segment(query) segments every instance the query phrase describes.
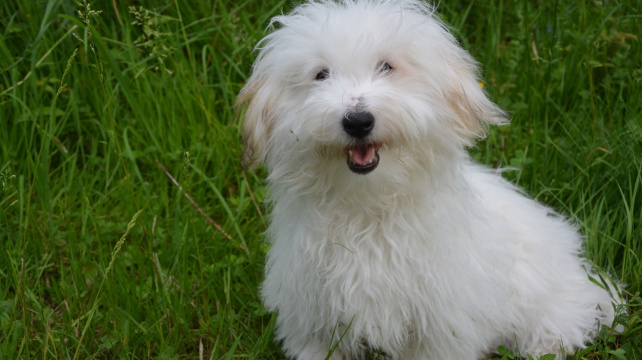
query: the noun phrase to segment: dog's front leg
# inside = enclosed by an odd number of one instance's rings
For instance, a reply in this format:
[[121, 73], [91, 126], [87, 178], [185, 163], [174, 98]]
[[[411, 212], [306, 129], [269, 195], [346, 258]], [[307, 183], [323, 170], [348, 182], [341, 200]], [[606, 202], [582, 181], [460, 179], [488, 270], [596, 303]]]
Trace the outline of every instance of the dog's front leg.
[[[293, 358], [297, 360], [325, 360], [330, 352], [330, 344], [322, 342], [315, 338], [308, 338], [307, 340], [299, 339], [302, 342], [296, 346], [293, 343], [291, 349], [297, 348], [292, 352]], [[349, 360], [348, 358], [344, 357], [340, 350], [336, 348], [328, 359], [331, 360]], [[285, 342], [289, 342], [287, 338]]]

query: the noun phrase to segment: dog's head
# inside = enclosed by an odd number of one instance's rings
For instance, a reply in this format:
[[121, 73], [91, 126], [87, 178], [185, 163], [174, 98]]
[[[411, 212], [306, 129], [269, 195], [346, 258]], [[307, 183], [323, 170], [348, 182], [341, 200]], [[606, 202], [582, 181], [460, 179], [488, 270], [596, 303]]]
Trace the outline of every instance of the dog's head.
[[257, 45], [258, 55], [250, 78], [240, 94], [238, 104], [247, 104], [242, 130], [245, 148], [242, 162], [247, 166], [263, 162], [270, 168], [343, 163], [332, 171], [350, 171], [357, 174], [368, 174], [387, 161], [400, 163], [411, 157], [427, 157], [472, 145], [476, 139], [483, 137], [488, 124], [499, 124], [506, 121], [506, 115], [488, 99], [477, 78], [478, 65], [469, 54], [461, 48], [442, 22], [437, 19], [429, 5], [417, 0], [323, 0], [308, 2], [294, 9], [290, 14], [275, 17], [271, 23], [272, 31]]

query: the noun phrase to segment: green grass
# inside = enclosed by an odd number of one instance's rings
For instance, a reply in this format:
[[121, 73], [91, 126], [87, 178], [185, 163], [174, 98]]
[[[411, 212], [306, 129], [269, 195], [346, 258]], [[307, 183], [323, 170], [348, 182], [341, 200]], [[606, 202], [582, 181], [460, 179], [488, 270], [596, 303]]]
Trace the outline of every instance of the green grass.
[[[274, 316], [265, 313], [257, 295], [267, 248], [260, 237], [265, 228], [264, 171], [245, 173], [240, 168], [239, 118], [232, 104], [253, 63], [252, 46], [260, 39], [270, 17], [292, 7], [290, 1], [137, 1], [138, 23], [124, 2], [94, 1], [90, 7], [103, 13], [78, 15], [79, 6], [70, 0], [30, 1], [0, 1], [0, 142], [0, 359], [128, 358], [133, 359], [283, 359], [273, 339]], [[513, 117], [512, 125], [493, 129], [488, 139], [472, 151], [476, 159], [492, 166], [512, 166], [518, 170], [505, 174], [536, 198], [575, 219], [586, 236], [587, 258], [628, 285], [629, 314], [618, 319], [628, 327], [620, 337], [604, 332], [589, 349], [575, 355], [574, 359], [642, 359], [642, 262], [642, 94], [641, 1], [556, 2], [520, 1], [441, 2], [440, 11], [462, 43], [483, 65], [486, 90]], [[171, 182], [170, 173], [184, 190]], [[93, 31], [84, 25], [90, 19]]]

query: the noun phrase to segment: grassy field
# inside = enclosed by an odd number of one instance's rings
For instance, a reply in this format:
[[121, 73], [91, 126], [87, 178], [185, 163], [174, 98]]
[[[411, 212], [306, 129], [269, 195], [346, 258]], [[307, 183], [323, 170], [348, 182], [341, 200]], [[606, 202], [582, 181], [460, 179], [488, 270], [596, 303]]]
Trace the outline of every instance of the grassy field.
[[[0, 359], [283, 359], [273, 339], [274, 317], [264, 312], [257, 294], [267, 247], [260, 237], [266, 226], [264, 170], [245, 174], [240, 167], [239, 119], [233, 102], [252, 66], [252, 49], [272, 16], [292, 7], [291, 1], [92, 1], [90, 7], [70, 0], [27, 1], [7, 0], [0, 2], [0, 328]], [[485, 87], [494, 100], [512, 114], [512, 125], [493, 129], [488, 139], [471, 150], [476, 159], [493, 167], [512, 166], [517, 170], [504, 174], [536, 198], [572, 218], [586, 235], [587, 258], [628, 285], [629, 313], [617, 319], [627, 328], [619, 337], [605, 330], [594, 345], [574, 355], [573, 359], [642, 359], [642, 263], [642, 46], [642, 1], [543, 2], [519, 1], [443, 1], [439, 10], [460, 41], [483, 65]]]

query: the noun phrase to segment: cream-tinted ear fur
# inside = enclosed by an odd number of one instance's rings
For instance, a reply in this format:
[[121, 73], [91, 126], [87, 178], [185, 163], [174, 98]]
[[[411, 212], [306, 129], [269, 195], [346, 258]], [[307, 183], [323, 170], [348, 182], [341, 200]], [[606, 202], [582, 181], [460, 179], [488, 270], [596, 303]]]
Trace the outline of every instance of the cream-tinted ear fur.
[[263, 162], [265, 155], [265, 146], [273, 125], [272, 112], [275, 101], [275, 97], [270, 95], [270, 91], [263, 89], [266, 84], [266, 78], [252, 76], [241, 91], [237, 99], [236, 104], [237, 108], [247, 105], [243, 118], [242, 127], [242, 138], [244, 149], [242, 157], [242, 166], [248, 170]]
[[459, 131], [463, 138], [470, 142], [470, 146], [477, 139], [485, 138], [488, 125], [500, 125], [509, 122], [508, 115], [489, 99], [482, 87], [482, 83], [478, 79], [476, 75], [477, 70], [477, 66], [472, 59], [467, 57], [457, 59], [454, 63], [450, 64], [449, 87], [444, 95], [457, 116], [454, 126]]

